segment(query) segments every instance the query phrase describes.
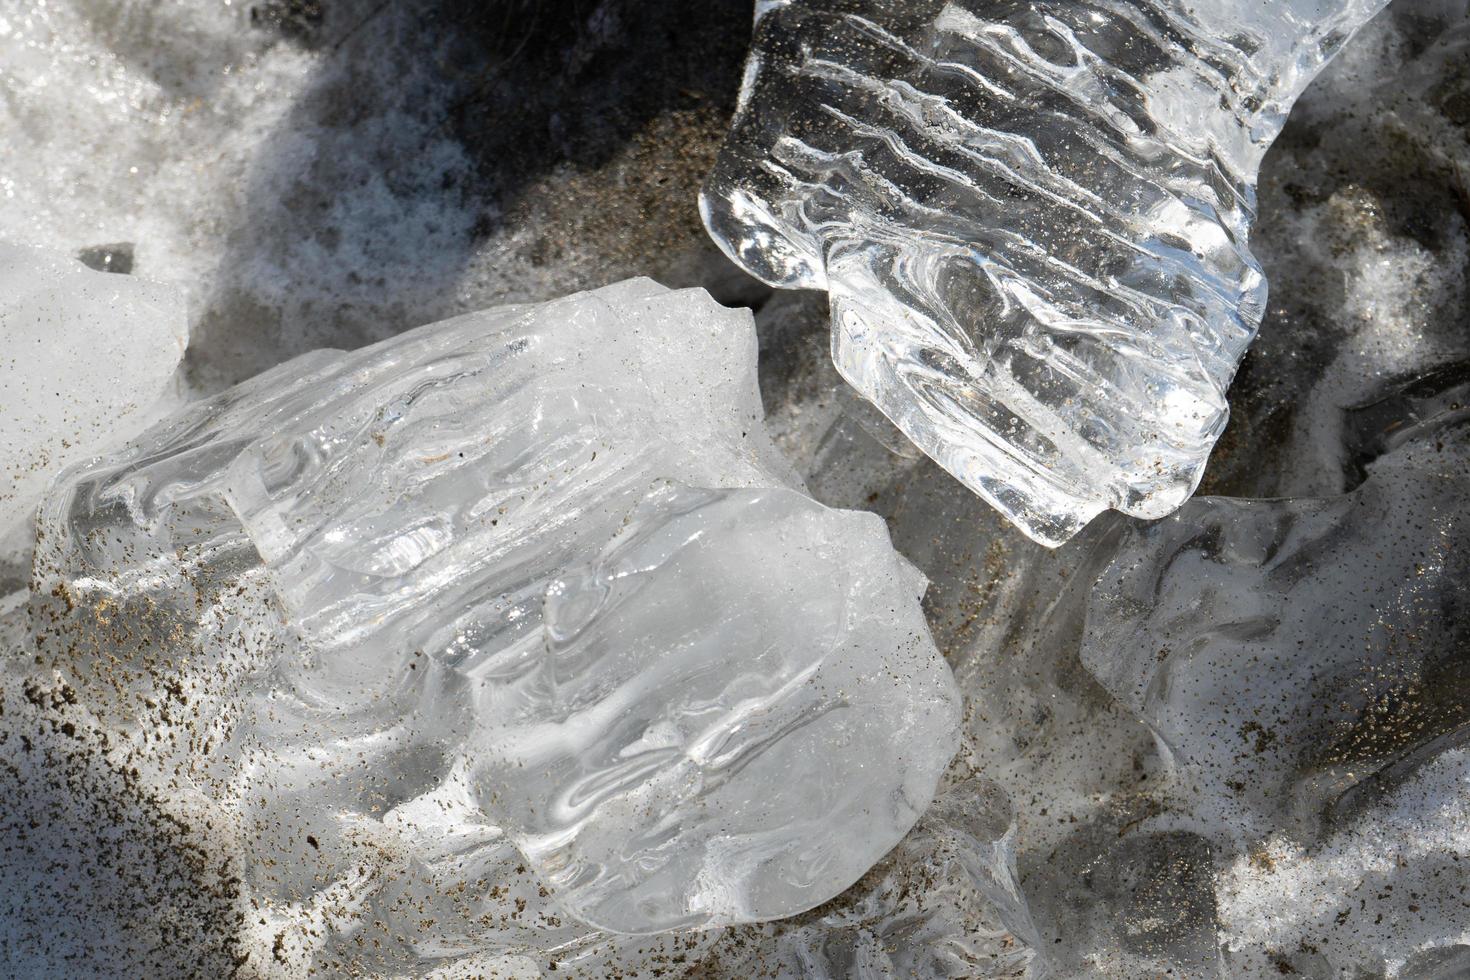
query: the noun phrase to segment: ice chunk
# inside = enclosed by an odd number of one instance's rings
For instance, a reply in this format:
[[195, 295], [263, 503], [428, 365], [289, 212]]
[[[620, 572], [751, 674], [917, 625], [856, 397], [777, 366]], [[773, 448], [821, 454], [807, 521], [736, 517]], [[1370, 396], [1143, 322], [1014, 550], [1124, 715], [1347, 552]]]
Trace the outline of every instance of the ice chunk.
[[[188, 793], [212, 799], [242, 836], [246, 884], [295, 964], [351, 961], [377, 970], [470, 951], [514, 955], [587, 947], [586, 927], [555, 920], [558, 905], [597, 927], [637, 933], [794, 914], [838, 894], [890, 849], [924, 810], [957, 743], [958, 692], [919, 612], [923, 578], [893, 551], [880, 518], [826, 508], [807, 498], [762, 429], [750, 314], [721, 308], [700, 290], [670, 292], [643, 279], [537, 306], [503, 308], [431, 325], [350, 354], [310, 354], [178, 414], [119, 451], [71, 471], [42, 511], [34, 617], [42, 660], [72, 679], [90, 712], [170, 766]], [[510, 842], [553, 892], [524, 917], [507, 915]]]
[[0, 430], [0, 535], [31, 516], [50, 478], [67, 464], [111, 440], [129, 437], [152, 420], [147, 411], [166, 393], [187, 344], [187, 330], [182, 299], [166, 287], [127, 276], [95, 272], [78, 261], [40, 249], [0, 241], [0, 336], [5, 348], [0, 360], [0, 402], [5, 420]]
[[1262, 316], [1266, 283], [1246, 244], [1254, 215], [1254, 180], [1262, 157], [1308, 80], [1385, 0], [1298, 0], [1256, 4], [1053, 0], [1025, 4], [969, 0], [792, 0], [760, 6], [739, 114], [701, 199], [706, 226], [734, 260], [773, 286], [826, 288], [831, 296], [832, 352], [842, 374], [939, 463], [1041, 542], [1057, 545], [1105, 508], [1154, 519], [1175, 510], [1192, 492], [1227, 418], [1226, 388]]
[[1239, 842], [1281, 831], [1307, 842], [1354, 819], [1365, 807], [1460, 738], [1470, 720], [1470, 675], [1462, 658], [1470, 639], [1470, 561], [1460, 543], [1470, 511], [1470, 370], [1455, 364], [1350, 413], [1344, 424], [1367, 478], [1341, 497], [1274, 500], [1199, 499], [1158, 525], [1126, 529], [1089, 602], [1081, 659], [1106, 688], [1147, 723], [1177, 775], [1179, 792], [1212, 828]]

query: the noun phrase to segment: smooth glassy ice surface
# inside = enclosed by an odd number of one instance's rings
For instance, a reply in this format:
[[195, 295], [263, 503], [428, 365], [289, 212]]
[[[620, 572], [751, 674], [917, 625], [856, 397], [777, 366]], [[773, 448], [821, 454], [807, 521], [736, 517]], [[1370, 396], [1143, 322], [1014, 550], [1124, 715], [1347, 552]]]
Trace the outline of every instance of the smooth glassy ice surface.
[[127, 276], [96, 272], [73, 258], [40, 249], [0, 241], [0, 405], [5, 423], [0, 428], [0, 535], [29, 519], [51, 476], [67, 464], [111, 440], [131, 435], [152, 419], [149, 410], [168, 393], [188, 337], [182, 298], [166, 287]]
[[838, 891], [830, 883], [855, 881], [921, 812], [951, 748], [958, 703], [946, 701], [948, 681], [913, 596], [924, 584], [903, 562], [874, 548], [887, 537], [878, 521], [848, 513], [846, 537], [834, 533], [833, 513], [794, 489], [707, 492], [673, 488], [644, 499], [602, 557], [553, 581], [545, 592], [545, 653], [532, 662], [502, 663], [482, 715], [491, 720], [471, 751], [475, 785], [482, 798], [567, 902], [595, 924], [623, 931], [763, 919], [804, 910]]
[[[136, 739], [182, 799], [202, 799], [239, 838], [240, 878], [295, 964], [391, 965], [475, 955], [552, 957], [594, 971], [608, 944], [555, 910], [608, 930], [635, 933], [763, 919], [799, 912], [840, 893], [897, 842], [925, 809], [956, 746], [959, 697], [919, 610], [924, 578], [895, 553], [877, 516], [828, 509], [808, 498], [764, 432], [754, 377], [756, 339], [747, 313], [722, 309], [700, 290], [674, 292], [640, 279], [537, 306], [503, 308], [431, 325], [350, 354], [317, 351], [171, 417], [120, 450], [69, 472], [43, 509], [32, 614], [41, 658], [70, 679], [93, 718], [120, 737]], [[638, 946], [664, 957], [704, 943], [692, 934]], [[545, 886], [524, 915], [523, 882]]]
[[1103, 509], [1156, 519], [1174, 510], [1192, 493], [1229, 414], [1224, 393], [1263, 315], [1266, 282], [1247, 245], [1255, 210], [1254, 180], [1262, 157], [1309, 79], [1386, 0], [1275, 0], [1260, 4], [1158, 0], [1050, 0], [1044, 3], [997, 3], [990, 0], [791, 0], [760, 5], [739, 113], [701, 199], [706, 226], [734, 260], [772, 286], [824, 288], [831, 294], [832, 354], [843, 375], [940, 464], [1042, 543], [1060, 544]]

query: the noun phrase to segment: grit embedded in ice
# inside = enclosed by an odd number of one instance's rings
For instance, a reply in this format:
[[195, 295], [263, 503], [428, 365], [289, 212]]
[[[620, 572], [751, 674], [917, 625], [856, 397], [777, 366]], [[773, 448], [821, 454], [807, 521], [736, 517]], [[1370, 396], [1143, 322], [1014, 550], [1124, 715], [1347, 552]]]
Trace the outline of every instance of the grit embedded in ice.
[[322, 923], [382, 924], [393, 936], [375, 956], [415, 963], [444, 945], [512, 954], [587, 939], [586, 927], [486, 924], [482, 907], [503, 908], [506, 890], [478, 864], [503, 866], [512, 842], [553, 893], [535, 903], [549, 916], [557, 906], [604, 930], [639, 933], [781, 917], [812, 907], [842, 891], [900, 840], [925, 809], [957, 745], [958, 693], [919, 610], [924, 578], [895, 553], [877, 516], [829, 509], [808, 498], [762, 428], [750, 314], [721, 308], [700, 290], [674, 292], [637, 280], [541, 305], [503, 308], [431, 325], [350, 354], [319, 350], [180, 412], [121, 449], [73, 470], [43, 508], [35, 617], [41, 660], [70, 678], [90, 711], [218, 809], [249, 843], [243, 876], [300, 963], [327, 962], [347, 933]]

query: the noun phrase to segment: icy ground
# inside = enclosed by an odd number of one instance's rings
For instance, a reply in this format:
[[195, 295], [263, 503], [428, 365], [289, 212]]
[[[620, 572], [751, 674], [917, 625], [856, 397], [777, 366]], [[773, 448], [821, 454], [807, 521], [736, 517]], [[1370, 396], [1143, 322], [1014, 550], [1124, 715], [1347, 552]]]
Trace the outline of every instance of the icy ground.
[[[767, 425], [819, 501], [882, 515], [898, 550], [931, 579], [923, 611], [965, 694], [964, 746], [934, 805], [899, 847], [839, 899], [789, 921], [729, 928], [656, 953], [658, 975], [1256, 977], [1456, 977], [1470, 971], [1466, 910], [1470, 769], [1461, 740], [1470, 699], [1461, 573], [1443, 543], [1464, 540], [1470, 509], [1463, 431], [1470, 325], [1470, 6], [1463, 0], [1395, 0], [1309, 89], [1264, 164], [1254, 247], [1272, 283], [1268, 313], [1230, 393], [1232, 418], [1206, 469], [1202, 495], [1312, 498], [1305, 503], [1235, 504], [1202, 499], [1170, 521], [1199, 521], [1168, 546], [1130, 520], [1105, 518], [1056, 553], [1024, 539], [845, 390], [829, 362], [825, 297], [771, 292], [729, 266], [702, 232], [693, 202], [735, 105], [752, 4], [592, 2], [56, 0], [0, 8], [0, 237], [60, 249], [99, 267], [174, 284], [188, 297], [187, 381], [196, 394], [211, 393], [315, 347], [353, 348], [425, 322], [507, 301], [540, 300], [642, 274], [756, 309]], [[175, 975], [219, 975], [238, 965], [239, 940], [218, 932], [217, 890], [182, 888], [213, 873], [121, 759], [44, 722], [68, 693], [6, 682], [6, 756], [30, 760], [0, 771], [0, 961], [10, 973], [59, 963], [85, 975], [143, 962]], [[1347, 510], [1417, 470], [1434, 472], [1426, 519], [1354, 523], [1351, 548], [1332, 535], [1294, 551], [1314, 574], [1277, 573], [1271, 533], [1228, 553], [1226, 585], [1190, 577], [1179, 565], [1233, 544], [1211, 529], [1219, 511]], [[1249, 602], [1251, 634], [1212, 620], [1150, 622], [1150, 609], [1111, 610], [1093, 582], [1160, 566], [1173, 604]], [[1260, 651], [1326, 637], [1352, 667], [1305, 690]], [[1256, 698], [1261, 717], [1223, 720], [1215, 732], [1169, 722], [1203, 686]], [[1300, 594], [1333, 628], [1273, 630], [1269, 603]], [[1099, 623], [1116, 616], [1162, 644], [1113, 649]], [[24, 648], [24, 596], [7, 600], [0, 638]], [[1413, 577], [1365, 595], [1386, 553]], [[1338, 713], [1320, 730], [1297, 723], [1317, 698]], [[28, 574], [16, 557], [2, 579], [17, 588]], [[1137, 679], [1163, 674], [1188, 683], [1150, 688]], [[1255, 799], [1267, 783], [1291, 799]]]

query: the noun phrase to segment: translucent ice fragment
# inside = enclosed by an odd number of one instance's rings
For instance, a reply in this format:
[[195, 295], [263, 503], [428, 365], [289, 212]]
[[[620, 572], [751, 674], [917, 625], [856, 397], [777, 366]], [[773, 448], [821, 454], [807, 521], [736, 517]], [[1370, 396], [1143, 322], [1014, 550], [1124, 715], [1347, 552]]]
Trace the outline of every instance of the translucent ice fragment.
[[1171, 0], [784, 0], [760, 5], [740, 109], [701, 200], [706, 226], [734, 260], [773, 286], [826, 288], [831, 300], [833, 356], [842, 374], [934, 459], [1042, 543], [1060, 544], [1103, 509], [1156, 519], [1176, 509], [1192, 492], [1227, 418], [1226, 388], [1262, 317], [1266, 283], [1246, 244], [1254, 214], [1254, 181], [1262, 156], [1313, 73], [1387, 0], [1209, 0], [1188, 4]]
[[1362, 485], [1341, 496], [1276, 500], [1198, 499], [1164, 522], [1123, 531], [1118, 550], [1091, 593], [1081, 657], [1105, 687], [1149, 725], [1197, 813], [1226, 837], [1256, 839], [1279, 830], [1305, 841], [1350, 822], [1422, 766], [1470, 733], [1470, 672], [1463, 657], [1470, 639], [1470, 557], [1461, 543], [1470, 513], [1470, 370], [1461, 365], [1430, 374], [1394, 395], [1347, 413], [1352, 454], [1368, 460]]
[[548, 876], [565, 902], [599, 925], [621, 931], [767, 918], [800, 911], [832, 896], [831, 881], [853, 882], [908, 829], [933, 791], [935, 764], [947, 757], [953, 715], [920, 608], [898, 597], [923, 590], [917, 573], [893, 552], [879, 517], [831, 512], [796, 490], [675, 491], [648, 498], [601, 559], [551, 584], [545, 606], [546, 650], [495, 685], [519, 695], [491, 715], [472, 755], [485, 803]]
[[133, 434], [150, 420], [147, 410], [164, 394], [185, 351], [187, 330], [182, 299], [166, 287], [127, 276], [97, 272], [70, 257], [38, 249], [0, 241], [0, 410], [0, 534], [10, 529], [31, 515], [52, 475], [99, 444]]
[[190, 785], [233, 814], [248, 842], [249, 888], [278, 914], [302, 964], [349, 931], [318, 928], [323, 919], [385, 930], [372, 971], [465, 950], [511, 954], [583, 942], [565, 923], [505, 922], [508, 841], [579, 920], [613, 931], [646, 932], [785, 916], [835, 896], [889, 850], [923, 812], [957, 743], [958, 693], [919, 612], [923, 578], [895, 553], [877, 516], [826, 509], [805, 495], [762, 429], [751, 319], [695, 291], [672, 292], [639, 279], [542, 305], [501, 308], [427, 326], [354, 353], [312, 353], [178, 414], [117, 452], [73, 471], [43, 509], [38, 631], [65, 637], [47, 648], [95, 714], [174, 754]]

